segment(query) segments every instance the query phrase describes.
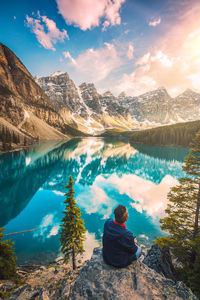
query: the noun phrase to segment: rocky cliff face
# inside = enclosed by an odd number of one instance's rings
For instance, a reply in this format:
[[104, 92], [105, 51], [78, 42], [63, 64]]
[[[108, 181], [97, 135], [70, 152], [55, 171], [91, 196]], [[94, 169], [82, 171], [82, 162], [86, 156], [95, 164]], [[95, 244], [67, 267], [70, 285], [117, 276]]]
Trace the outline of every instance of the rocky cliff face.
[[113, 96], [109, 91], [101, 95], [98, 93], [93, 83], [82, 83], [78, 88], [70, 78], [68, 74], [60, 71], [59, 71], [47, 77], [36, 78], [37, 82], [50, 98], [57, 108], [62, 117], [66, 122], [75, 126], [79, 129], [89, 133], [94, 133], [103, 131], [105, 128], [114, 127], [125, 129], [130, 129], [135, 126], [127, 109], [120, 105], [117, 98]]
[[[199, 119], [200, 115], [200, 95], [191, 90], [187, 90], [176, 98], [172, 98], [163, 87], [159, 88], [136, 97], [128, 96], [123, 92], [116, 98], [109, 90], [102, 95], [98, 93], [93, 83], [82, 83], [78, 88], [70, 78], [68, 74], [63, 72], [58, 71], [50, 76], [37, 79], [38, 83], [57, 106], [60, 112], [63, 117], [71, 118], [71, 122], [74, 120], [79, 129], [86, 130], [93, 127], [94, 132], [110, 128], [115, 128], [130, 129], [142, 127], [142, 128], [174, 123], [195, 120]], [[66, 109], [70, 111], [66, 114]], [[93, 130], [89, 130], [90, 134]]]
[[80, 272], [74, 284], [70, 298], [71, 300], [92, 299], [104, 299], [129, 300], [136, 299], [140, 300], [147, 299], [170, 299], [168, 300], [177, 299], [197, 299], [192, 293], [190, 289], [185, 286], [182, 282], [175, 282], [166, 278], [139, 261], [136, 261], [126, 268], [119, 269], [106, 265], [103, 260], [101, 250], [100, 248], [95, 248], [91, 260], [87, 262]]
[[28, 120], [28, 112], [33, 113], [37, 118], [41, 119], [50, 125], [60, 130], [63, 128], [63, 119], [59, 114], [49, 98], [37, 83], [19, 59], [9, 48], [4, 45], [0, 43], [0, 116], [5, 119], [12, 124], [18, 127], [24, 120], [26, 117]]
[[183, 93], [175, 98], [170, 97], [165, 88], [160, 88], [153, 91], [148, 92], [137, 97], [130, 97], [122, 92], [119, 96], [119, 103], [129, 109], [131, 116], [140, 122], [144, 122], [149, 123], [153, 125], [162, 124], [168, 124], [196, 120], [200, 119], [200, 94], [197, 93], [191, 90], [187, 90]]

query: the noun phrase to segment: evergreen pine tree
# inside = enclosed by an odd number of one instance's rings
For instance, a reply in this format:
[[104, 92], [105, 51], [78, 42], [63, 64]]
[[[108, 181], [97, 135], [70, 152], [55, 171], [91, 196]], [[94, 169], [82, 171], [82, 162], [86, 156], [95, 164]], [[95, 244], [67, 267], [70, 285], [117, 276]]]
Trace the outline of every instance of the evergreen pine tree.
[[24, 137], [24, 146], [27, 146], [27, 139], [28, 138]]
[[2, 132], [1, 130], [2, 134], [2, 147], [4, 151], [6, 148], [6, 130], [4, 126], [2, 128]]
[[160, 220], [162, 229], [168, 231], [169, 236], [158, 238], [155, 242], [159, 243], [162, 246], [166, 245], [170, 247], [172, 251], [182, 264], [182, 272], [187, 281], [191, 286], [196, 294], [200, 293], [200, 285], [196, 284], [199, 282], [198, 268], [200, 263], [200, 251], [199, 247], [200, 235], [200, 133], [198, 133], [191, 143], [191, 147], [189, 155], [185, 158], [183, 169], [190, 177], [186, 178], [181, 178], [179, 181], [179, 185], [172, 187], [168, 195], [169, 203], [166, 210], [166, 217]]
[[64, 260], [67, 264], [71, 255], [72, 259], [73, 269], [76, 269], [76, 258], [77, 254], [80, 254], [84, 252], [83, 243], [85, 239], [85, 235], [86, 229], [85, 229], [83, 220], [80, 218], [82, 214], [80, 210], [77, 206], [75, 201], [74, 194], [73, 181], [71, 175], [67, 186], [65, 186], [69, 191], [65, 194], [66, 198], [64, 202], [66, 205], [64, 213], [64, 216], [62, 220], [61, 228], [61, 235], [60, 239], [62, 248], [61, 249], [64, 255]]
[[16, 265], [16, 259], [14, 256], [13, 242], [10, 242], [10, 240], [3, 240], [4, 235], [3, 232], [4, 229], [0, 227], [0, 279], [17, 279], [18, 275], [17, 276]]

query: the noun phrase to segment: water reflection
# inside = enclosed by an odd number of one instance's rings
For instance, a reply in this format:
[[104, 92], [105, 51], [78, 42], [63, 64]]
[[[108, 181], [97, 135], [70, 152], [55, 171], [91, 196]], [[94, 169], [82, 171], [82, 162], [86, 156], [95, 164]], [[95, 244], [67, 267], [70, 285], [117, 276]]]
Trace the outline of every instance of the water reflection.
[[6, 232], [14, 232], [39, 227], [38, 231], [12, 236], [15, 246], [19, 261], [23, 263], [35, 262], [39, 259], [52, 260], [58, 254], [60, 246], [58, 236], [59, 226], [62, 215], [66, 180], [71, 174], [75, 182], [76, 199], [82, 211], [87, 231], [87, 249], [92, 248], [101, 238], [104, 223], [106, 218], [110, 217], [115, 206], [122, 203], [128, 207], [129, 213], [128, 227], [136, 234], [141, 242], [148, 244], [156, 237], [161, 234], [158, 221], [166, 206], [167, 200], [166, 196], [171, 186], [177, 183], [177, 179], [185, 175], [181, 168], [183, 159], [187, 154], [187, 149], [181, 148], [167, 148], [132, 145], [124, 141], [95, 138], [86, 138], [82, 139], [75, 139], [68, 142], [51, 141], [42, 143], [24, 151], [0, 155], [0, 166], [1, 170], [0, 177], [0, 226], [6, 226]]

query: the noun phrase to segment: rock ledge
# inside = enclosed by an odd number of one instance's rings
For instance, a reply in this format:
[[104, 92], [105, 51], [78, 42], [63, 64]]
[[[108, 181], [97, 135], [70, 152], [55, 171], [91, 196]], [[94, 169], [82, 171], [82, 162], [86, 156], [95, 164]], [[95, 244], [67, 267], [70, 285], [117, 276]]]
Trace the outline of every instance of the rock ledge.
[[127, 300], [132, 299], [136, 300], [153, 299], [197, 299], [193, 294], [190, 289], [181, 282], [176, 282], [161, 275], [140, 261], [136, 261], [126, 268], [119, 269], [105, 264], [102, 257], [102, 248], [95, 248], [92, 257], [82, 268], [75, 282], [69, 299], [74, 300], [90, 299], [97, 300], [104, 299]]

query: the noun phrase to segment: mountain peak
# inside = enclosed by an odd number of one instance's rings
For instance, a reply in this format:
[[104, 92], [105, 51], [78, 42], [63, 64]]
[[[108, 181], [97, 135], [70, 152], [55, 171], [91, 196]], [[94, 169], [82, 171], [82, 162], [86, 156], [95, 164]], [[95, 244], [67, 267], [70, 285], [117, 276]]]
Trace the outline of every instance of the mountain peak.
[[110, 91], [106, 91], [103, 95], [105, 97], [113, 97], [113, 95]]
[[119, 95], [118, 97], [121, 98], [126, 98], [127, 96], [125, 92], [123, 90]]
[[67, 74], [66, 72], [62, 71], [58, 71], [54, 72], [52, 75], [51, 73], [51, 77], [54, 77], [62, 75]]

